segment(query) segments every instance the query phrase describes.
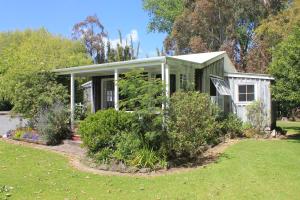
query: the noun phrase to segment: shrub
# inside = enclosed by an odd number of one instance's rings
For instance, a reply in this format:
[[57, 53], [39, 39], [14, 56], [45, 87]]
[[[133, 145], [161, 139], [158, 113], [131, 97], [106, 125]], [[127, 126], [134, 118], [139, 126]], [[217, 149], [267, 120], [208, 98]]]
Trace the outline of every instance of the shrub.
[[58, 102], [49, 107], [42, 108], [39, 112], [37, 116], [36, 123], [36, 127], [39, 133], [46, 142], [50, 145], [54, 145], [58, 144], [64, 139], [68, 138], [71, 134], [69, 120], [69, 113], [63, 103], [59, 102]]
[[201, 154], [200, 147], [215, 140], [218, 136], [216, 128], [217, 126], [216, 115], [217, 117], [216, 107], [212, 104], [208, 95], [203, 93], [195, 92], [180, 92], [173, 94], [170, 100], [170, 104], [168, 124], [170, 143], [170, 149], [177, 155], [183, 155], [191, 157], [195, 157], [200, 154]]
[[103, 148], [108, 147], [112, 149], [116, 149], [116, 143], [121, 132], [128, 130], [131, 126], [131, 121], [133, 114], [121, 111], [118, 112], [113, 109], [109, 109], [107, 110], [101, 110], [94, 114], [89, 116], [83, 121], [80, 124], [78, 131], [82, 138], [84, 144], [88, 149], [90, 154], [94, 154], [102, 150]]
[[236, 115], [232, 113], [228, 113], [230, 114], [222, 114], [222, 115], [218, 121], [222, 132], [223, 134], [230, 137], [230, 138], [241, 137], [243, 133], [243, 123], [241, 119]]
[[[145, 149], [140, 149], [140, 150], [136, 152], [133, 158], [130, 163], [133, 166], [140, 168], [149, 168], [154, 169], [156, 165], [160, 163], [160, 159], [153, 150], [146, 149], [144, 148]], [[163, 166], [158, 166], [161, 167]]]
[[254, 101], [246, 107], [247, 113], [247, 117], [249, 122], [252, 126], [252, 127], [258, 131], [262, 131], [267, 125], [267, 113], [264, 112], [264, 106], [263, 102], [259, 101]]
[[139, 139], [135, 134], [123, 132], [118, 139], [118, 141], [116, 145], [116, 150], [113, 154], [113, 157], [117, 160], [123, 161], [123, 163], [130, 164], [130, 162], [132, 159], [136, 151], [137, 153], [142, 146], [141, 142]]

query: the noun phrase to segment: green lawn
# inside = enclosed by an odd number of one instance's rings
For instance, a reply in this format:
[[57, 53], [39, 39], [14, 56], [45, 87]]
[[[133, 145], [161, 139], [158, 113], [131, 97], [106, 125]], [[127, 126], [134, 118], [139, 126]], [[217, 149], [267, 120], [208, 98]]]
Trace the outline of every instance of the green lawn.
[[[202, 169], [196, 169], [189, 172], [150, 178], [143, 178], [94, 175], [77, 171], [70, 167], [66, 158], [57, 154], [35, 149], [13, 145], [0, 141], [0, 187], [5, 185], [13, 188], [10, 199], [124, 199], [235, 199], [299, 199], [300, 195], [300, 141], [296, 140], [266, 141], [245, 140], [235, 145], [231, 146], [219, 160], [219, 162]], [[4, 197], [5, 193], [0, 193], [0, 199]]]
[[292, 134], [300, 134], [300, 122], [284, 121], [277, 121], [277, 126], [279, 126], [286, 130], [287, 130], [289, 135]]

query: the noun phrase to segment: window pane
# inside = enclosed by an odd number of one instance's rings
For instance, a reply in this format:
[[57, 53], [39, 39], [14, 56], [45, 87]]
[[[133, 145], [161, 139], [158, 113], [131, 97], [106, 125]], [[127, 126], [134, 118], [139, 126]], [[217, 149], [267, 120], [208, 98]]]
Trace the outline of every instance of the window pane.
[[239, 101], [246, 101], [246, 94], [239, 94]]
[[246, 93], [246, 85], [240, 85], [239, 88], [239, 93]]
[[254, 94], [247, 94], [247, 101], [254, 101]]
[[247, 85], [247, 93], [254, 93], [254, 85]]

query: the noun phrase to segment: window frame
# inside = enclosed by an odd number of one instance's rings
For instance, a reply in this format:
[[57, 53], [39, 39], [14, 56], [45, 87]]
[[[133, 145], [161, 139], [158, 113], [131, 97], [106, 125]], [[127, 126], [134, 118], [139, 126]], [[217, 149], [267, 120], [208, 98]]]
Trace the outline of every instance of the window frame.
[[[257, 97], [257, 84], [253, 82], [246, 82], [244, 83], [240, 83], [236, 84], [236, 90], [235, 88], [236, 94], [236, 102], [240, 104], [249, 104], [253, 102], [254, 101], [256, 101]], [[247, 94], [248, 96], [247, 90], [247, 86], [250, 86], [248, 85], [253, 85], [253, 89], [254, 89], [253, 93], [249, 93], [249, 94], [253, 94], [254, 95], [254, 99], [251, 101], [247, 101]], [[246, 86], [246, 93], [242, 93], [242, 94], [246, 94], [246, 101], [240, 101], [239, 96], [240, 95], [239, 88], [241, 86]]]

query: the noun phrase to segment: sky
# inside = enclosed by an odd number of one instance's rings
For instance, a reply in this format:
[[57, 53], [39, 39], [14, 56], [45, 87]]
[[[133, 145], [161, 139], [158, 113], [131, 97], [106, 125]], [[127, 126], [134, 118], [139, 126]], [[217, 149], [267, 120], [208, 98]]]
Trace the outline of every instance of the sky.
[[139, 57], [156, 56], [156, 48], [161, 49], [166, 35], [161, 33], [149, 33], [147, 29], [147, 25], [149, 21], [149, 17], [147, 12], [142, 9], [142, 0], [0, 0], [0, 31], [6, 31], [23, 30], [27, 28], [37, 29], [43, 27], [52, 33], [71, 38], [72, 28], [74, 24], [83, 20], [88, 16], [96, 14], [108, 33], [110, 38], [114, 43], [118, 38], [118, 30], [121, 30], [124, 38], [128, 37], [131, 33], [136, 45], [139, 40], [141, 45]]

